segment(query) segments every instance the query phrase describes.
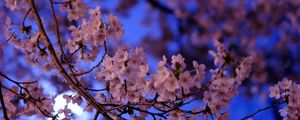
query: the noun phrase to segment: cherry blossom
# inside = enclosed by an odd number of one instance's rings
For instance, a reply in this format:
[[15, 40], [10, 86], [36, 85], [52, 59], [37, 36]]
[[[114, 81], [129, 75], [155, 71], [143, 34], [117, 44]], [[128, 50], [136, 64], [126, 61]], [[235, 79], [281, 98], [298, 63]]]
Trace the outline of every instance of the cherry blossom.
[[17, 6], [19, 1], [17, 0], [5, 0], [6, 2], [6, 7], [11, 8], [9, 9], [13, 11], [16, 10], [18, 6]]
[[67, 17], [69, 21], [76, 20], [77, 20], [84, 17], [88, 11], [88, 6], [81, 0], [73, 0], [67, 4], [63, 4], [62, 6], [62, 10], [64, 10], [68, 12], [68, 16]]
[[72, 113], [71, 109], [69, 109], [67, 105], [63, 108], [65, 109], [60, 109], [58, 112], [59, 114], [63, 113], [65, 116], [63, 120], [70, 120], [71, 118], [71, 113]]
[[287, 79], [288, 78], [283, 78], [283, 80], [278, 82], [279, 85], [281, 89], [285, 89], [283, 90], [290, 89], [288, 88], [292, 85], [292, 81]]
[[[4, 119], [17, 119], [24, 116], [34, 116], [68, 120], [72, 118], [72, 111], [68, 104], [72, 103], [84, 108], [84, 111], [90, 114], [95, 114], [95, 120], [99, 115], [105, 119], [123, 119], [128, 116], [133, 119], [145, 119], [149, 117], [156, 119], [215, 119], [220, 120], [229, 119], [230, 111], [229, 106], [233, 98], [241, 92], [239, 87], [257, 87], [264, 84], [251, 79], [267, 79], [268, 74], [264, 71], [267, 67], [278, 69], [275, 65], [269, 66], [263, 51], [256, 50], [256, 44], [261, 44], [255, 40], [259, 32], [265, 38], [266, 29], [264, 24], [269, 25], [263, 16], [273, 15], [270, 11], [274, 9], [273, 5], [268, 2], [260, 2], [254, 1], [251, 13], [238, 4], [227, 5], [223, 1], [217, 2], [211, 1], [207, 3], [208, 7], [200, 7], [201, 0], [192, 4], [202, 9], [189, 7], [190, 1], [181, 0], [177, 1], [168, 0], [165, 5], [160, 6], [160, 1], [148, 1], [151, 5], [166, 12], [162, 15], [157, 13], [160, 19], [158, 23], [162, 29], [162, 38], [156, 38], [151, 35], [144, 38], [150, 39], [142, 42], [144, 48], [140, 47], [133, 49], [123, 39], [125, 32], [124, 24], [114, 11], [107, 12], [107, 8], [94, 5], [88, 6], [86, 1], [80, 0], [50, 1], [51, 6], [47, 8], [44, 1], [30, 0], [5, 0], [5, 6], [11, 11], [0, 13], [0, 16], [6, 16], [3, 30], [5, 38], [0, 44], [0, 57], [2, 64], [0, 74], [0, 92], [1, 112]], [[274, 98], [276, 103], [261, 109], [244, 118], [249, 119], [260, 112], [282, 104], [282, 108], [278, 111], [284, 120], [299, 119], [300, 105], [300, 85], [294, 81], [284, 78], [275, 85], [269, 85], [269, 97]], [[289, 21], [269, 21], [273, 24], [280, 23], [278, 27], [280, 35], [286, 37], [275, 44], [276, 52], [286, 48], [281, 45], [289, 45], [295, 47], [287, 40], [293, 38], [285, 31], [297, 29], [298, 23], [294, 10], [289, 10], [286, 15], [281, 15], [278, 11], [275, 16], [270, 18], [275, 19], [280, 16], [286, 16]], [[168, 52], [149, 54], [150, 50], [148, 46], [158, 42], [157, 49], [164, 48], [164, 43], [172, 43], [173, 38], [177, 38], [181, 47], [174, 56]], [[54, 111], [53, 107], [55, 103], [54, 98], [67, 90], [74, 91], [75, 94], [63, 94], [63, 101], [67, 103], [64, 108]], [[178, 31], [174, 32], [163, 18], [169, 15], [176, 18]], [[159, 56], [157, 66], [150, 66], [149, 56]], [[48, 86], [42, 85], [45, 80], [53, 85], [56, 93], [49, 94]], [[241, 23], [246, 24], [240, 31], [235, 30]], [[190, 48], [189, 42], [182, 42], [182, 38], [193, 41]], [[195, 102], [191, 109], [186, 109], [185, 106]], [[62, 7], [60, 12], [54, 9], [58, 6]], [[126, 4], [134, 5], [135, 3], [130, 1]], [[298, 3], [289, 1], [287, 5], [292, 3], [299, 5]], [[279, 2], [277, 6], [283, 6], [283, 2]], [[224, 13], [228, 9], [235, 12]], [[200, 49], [201, 54], [193, 48]], [[197, 53], [196, 57], [188, 56]], [[210, 42], [216, 49], [211, 48]], [[232, 17], [228, 21], [227, 15]], [[27, 35], [22, 37], [18, 33]], [[209, 55], [214, 59], [207, 59]], [[62, 114], [65, 118], [58, 118]], [[283, 9], [290, 8], [284, 5]], [[15, 28], [21, 28], [16, 32]], [[253, 30], [249, 34], [247, 30]], [[26, 31], [26, 27], [31, 29]], [[6, 64], [12, 67], [6, 67]]]
[[175, 70], [184, 70], [186, 66], [186, 64], [184, 62], [185, 59], [179, 54], [176, 56], [172, 56], [172, 62], [171, 60], [172, 64], [172, 68]]
[[278, 85], [274, 85], [276, 86], [270, 87], [270, 97], [275, 97], [277, 99], [281, 98], [280, 97], [280, 90]]
[[214, 57], [214, 64], [217, 65], [221, 65], [225, 62], [225, 58], [227, 54], [225, 52], [224, 45], [219, 42], [220, 41], [215, 40], [214, 43], [215, 47], [217, 48], [217, 52], [213, 51], [212, 50], [208, 51], [210, 55]]
[[[280, 113], [284, 120], [293, 119], [297, 119], [300, 117], [299, 113], [300, 107], [300, 97], [299, 99], [300, 93], [299, 95], [300, 88], [298, 84], [294, 83], [286, 78], [283, 78], [281, 82], [280, 80], [274, 87], [270, 87], [270, 97], [276, 97], [276, 99], [282, 98], [285, 100], [283, 101], [287, 103], [287, 106], [279, 110]], [[283, 90], [285, 90], [280, 95], [280, 91], [279, 87]], [[278, 85], [279, 83], [279, 86]]]
[[108, 33], [109, 34], [111, 34], [114, 39], [118, 41], [120, 40], [124, 33], [122, 27], [122, 25], [119, 21], [118, 17], [110, 15], [107, 17], [109, 26]]

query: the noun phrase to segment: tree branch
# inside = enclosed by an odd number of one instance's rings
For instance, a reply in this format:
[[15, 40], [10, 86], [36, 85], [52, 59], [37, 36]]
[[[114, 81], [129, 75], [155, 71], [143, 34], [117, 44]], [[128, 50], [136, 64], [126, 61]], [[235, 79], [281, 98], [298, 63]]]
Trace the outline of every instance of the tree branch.
[[164, 6], [160, 3], [158, 2], [160, 1], [154, 0], [147, 0], [147, 2], [153, 6], [154, 7], [155, 7], [164, 12], [173, 14], [175, 12], [173, 10], [165, 6]]
[[98, 64], [94, 66], [90, 69], [86, 71], [72, 75], [75, 76], [79, 76], [90, 73], [91, 72], [96, 68], [100, 66], [104, 60], [105, 57], [107, 53], [107, 49], [106, 42], [104, 42], [104, 53], [102, 57], [98, 63], [96, 63]]
[[34, 105], [44, 116], [52, 118], [54, 120], [57, 118], [54, 116], [52, 116], [52, 114], [48, 112], [48, 111], [43, 108], [42, 108], [36, 104], [36, 101], [34, 101], [28, 100], [30, 99], [25, 96], [20, 94], [19, 94], [16, 92], [4, 86], [1, 87], [3, 88], [14, 94], [27, 101], [28, 101]]
[[37, 83], [37, 80], [33, 81], [25, 82], [19, 82], [14, 80], [10, 78], [6, 75], [0, 71], [0, 76], [1, 76], [12, 82], [16, 84], [30, 84]]
[[276, 103], [271, 105], [264, 108], [262, 108], [251, 114], [241, 119], [242, 120], [247, 120], [245, 119], [250, 118], [257, 114], [257, 113], [267, 110], [276, 106], [284, 103], [285, 102], [278, 102], [280, 103]]
[[34, 0], [27, 0], [29, 5], [33, 12], [37, 23], [38, 25], [39, 31], [41, 34], [45, 39], [45, 43], [48, 50], [50, 54], [50, 56], [53, 62], [60, 74], [62, 74], [62, 75], [70, 86], [81, 95], [100, 112], [103, 116], [103, 117], [107, 119], [112, 120], [112, 119], [107, 113], [104, 107], [99, 104], [91, 95], [85, 92], [85, 90], [77, 86], [77, 85], [69, 75], [63, 67], [58, 58], [56, 55], [55, 50], [43, 26], [43, 24], [38, 12], [35, 6], [35, 4]]
[[96, 111], [95, 115], [93, 120], [97, 120], [98, 117], [100, 113], [99, 111]]
[[50, 0], [51, 12], [53, 20], [54, 26], [54, 30], [56, 35], [58, 46], [59, 44], [59, 48], [64, 60], [66, 60], [67, 63], [68, 61], [66, 55], [64, 53], [63, 47], [61, 41], [60, 35], [58, 22], [56, 17], [53, 4], [54, 4], [53, 1], [54, 0]]
[[2, 90], [2, 84], [0, 81], [0, 100], [2, 108], [3, 113], [5, 120], [9, 120], [7, 113], [6, 108], [4, 101]]

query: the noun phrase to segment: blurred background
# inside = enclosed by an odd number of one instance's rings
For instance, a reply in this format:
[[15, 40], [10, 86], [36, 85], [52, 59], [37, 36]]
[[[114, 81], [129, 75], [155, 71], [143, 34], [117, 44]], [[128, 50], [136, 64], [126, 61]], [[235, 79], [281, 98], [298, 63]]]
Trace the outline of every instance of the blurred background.
[[[159, 61], [165, 54], [169, 60], [172, 55], [180, 53], [184, 57], [187, 63], [191, 63], [195, 60], [206, 65], [207, 70], [216, 68], [213, 63], [213, 58], [208, 54], [208, 50], [214, 50], [213, 41], [218, 40], [225, 44], [227, 50], [230, 50], [232, 54], [239, 57], [254, 56], [255, 60], [254, 68], [251, 74], [251, 78], [247, 79], [242, 85], [238, 95], [233, 99], [232, 103], [228, 108], [232, 120], [237, 120], [254, 112], [263, 107], [271, 105], [275, 100], [268, 97], [268, 86], [276, 83], [285, 77], [299, 83], [300, 65], [300, 42], [299, 38], [300, 22], [300, 0], [195, 0], [92, 0], [88, 1], [83, 1], [92, 8], [99, 6], [105, 16], [111, 14], [119, 17], [124, 29], [125, 33], [120, 43], [112, 42], [108, 42], [109, 54], [112, 55], [118, 46], [124, 44], [132, 48], [143, 46], [146, 53], [151, 73], [155, 73], [156, 66]], [[4, 59], [1, 62], [0, 69], [3, 71], [16, 78], [27, 79], [23, 76], [34, 76], [42, 81], [49, 94], [60, 94], [65, 93], [63, 81], [58, 76], [53, 76], [51, 72], [40, 74], [40, 68], [36, 67], [33, 68], [24, 61], [24, 56], [20, 58], [20, 52], [11, 46], [2, 45]], [[261, 112], [252, 118], [255, 120], [282, 119], [278, 112], [281, 107], [278, 107]], [[0, 1], [1, 12], [0, 13], [0, 23], [4, 25], [7, 16], [14, 17], [12, 20], [22, 19], [22, 16], [10, 14], [5, 6], [5, 2]], [[86, 84], [96, 88], [102, 84], [93, 81], [95, 73], [84, 77]], [[59, 17], [60, 23], [67, 27], [75, 22], [68, 22], [66, 18], [66, 14], [61, 13]], [[50, 14], [47, 10], [48, 6], [44, 3], [45, 6], [39, 6], [47, 9], [39, 11], [45, 14], [44, 18], [46, 22]], [[89, 68], [95, 64], [92, 63], [82, 63], [81, 68]], [[4, 35], [0, 35], [1, 43], [5, 41]], [[0, 28], [0, 32], [4, 32], [4, 28]], [[36, 26], [33, 26], [33, 30], [37, 30]], [[187, 64], [190, 69], [192, 64]], [[32, 24], [29, 20], [26, 24]], [[65, 105], [59, 105], [61, 109]], [[197, 104], [197, 102], [190, 105], [192, 106]], [[85, 114], [81, 112], [77, 114]]]

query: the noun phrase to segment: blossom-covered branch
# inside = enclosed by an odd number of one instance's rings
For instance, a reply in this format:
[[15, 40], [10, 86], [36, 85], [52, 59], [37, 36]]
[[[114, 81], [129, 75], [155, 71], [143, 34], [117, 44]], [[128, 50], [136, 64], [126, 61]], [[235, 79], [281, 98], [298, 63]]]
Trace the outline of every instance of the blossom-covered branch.
[[[18, 117], [36, 115], [40, 117], [69, 120], [74, 118], [70, 104], [77, 104], [86, 112], [93, 115], [90, 119], [96, 120], [101, 117], [105, 119], [136, 119], [141, 120], [150, 117], [154, 119], [187, 119], [191, 120], [202, 119], [212, 119], [223, 120], [229, 119], [230, 111], [229, 107], [234, 98], [240, 93], [240, 87], [254, 87], [247, 84], [260, 84], [251, 80], [253, 74], [258, 75], [257, 69], [264, 70], [264, 63], [258, 60], [262, 59], [257, 51], [253, 51], [253, 42], [248, 46], [237, 46], [233, 43], [228, 43], [224, 36], [231, 36], [234, 26], [226, 25], [220, 27], [212, 27], [213, 23], [205, 20], [216, 14], [217, 15], [230, 6], [218, 7], [216, 3], [208, 2], [214, 9], [206, 10], [213, 15], [198, 19], [193, 15], [202, 16], [196, 9], [195, 13], [190, 13], [186, 6], [181, 0], [177, 1], [169, 0], [165, 5], [163, 1], [147, 0], [149, 4], [176, 18], [177, 25], [175, 29], [179, 32], [175, 39], [180, 42], [180, 51], [174, 52], [170, 55], [166, 52], [162, 53], [155, 68], [149, 58], [148, 48], [138, 47], [132, 48], [126, 43], [120, 42], [125, 33], [121, 19], [112, 13], [106, 14], [105, 8], [97, 6], [89, 6], [87, 1], [79, 0], [46, 1], [30, 0], [5, 0], [8, 13], [2, 13], [6, 15], [4, 29], [6, 38], [0, 45], [0, 58], [5, 64], [1, 65], [0, 100], [4, 119], [18, 119]], [[284, 119], [297, 120], [300, 115], [300, 88], [297, 82], [285, 78], [269, 88], [269, 99], [275, 98], [278, 103], [259, 109], [241, 119], [246, 119], [254, 117], [259, 113], [279, 105], [285, 106], [278, 111]], [[209, 34], [211, 30], [214, 35], [209, 35], [210, 43], [206, 45], [205, 49], [198, 49], [204, 54], [196, 57], [188, 57], [185, 51], [199, 53], [190, 50], [184, 46], [191, 43], [179, 41], [183, 39], [191, 39], [189, 35], [196, 30], [200, 34]], [[55, 103], [54, 99], [61, 95], [66, 104], [61, 106], [57, 111], [53, 110]], [[168, 25], [163, 24], [162, 28], [171, 34], [163, 35], [167, 39], [173, 37]], [[50, 94], [46, 90], [47, 86], [41, 85], [45, 82], [56, 89]], [[235, 13], [232, 19], [238, 19], [243, 13]], [[17, 21], [14, 17], [22, 16], [23, 21]], [[243, 47], [251, 52], [239, 51]], [[162, 45], [157, 44], [154, 48], [158, 48]], [[47, 7], [39, 7], [46, 3]], [[217, 34], [214, 29], [220, 30]], [[55, 10], [60, 6], [60, 11]], [[258, 89], [250, 88], [254, 91]]]

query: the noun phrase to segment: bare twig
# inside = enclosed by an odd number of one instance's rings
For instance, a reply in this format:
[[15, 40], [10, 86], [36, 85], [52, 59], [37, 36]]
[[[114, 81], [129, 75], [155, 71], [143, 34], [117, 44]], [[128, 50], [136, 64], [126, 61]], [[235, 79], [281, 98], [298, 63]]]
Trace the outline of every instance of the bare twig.
[[82, 47], [78, 47], [74, 52], [69, 55], [68, 59], [71, 59], [74, 54], [78, 52], [81, 48]]
[[94, 119], [94, 120], [98, 120], [97, 119], [100, 113], [98, 110], [95, 114]]
[[22, 24], [23, 28], [25, 25], [25, 21], [31, 10], [31, 8], [29, 8], [29, 9], [26, 13], [23, 19]]
[[257, 114], [257, 113], [267, 110], [276, 106], [284, 103], [285, 102], [278, 102], [280, 103], [276, 103], [271, 105], [264, 108], [262, 108], [247, 116], [241, 119], [242, 120], [247, 120], [245, 119], [250, 118]]
[[9, 118], [7, 114], [6, 107], [4, 101], [4, 99], [2, 91], [2, 84], [0, 81], [0, 100], [3, 113], [5, 120], [9, 120]]
[[66, 55], [64, 53], [63, 47], [61, 41], [60, 35], [58, 22], [56, 17], [53, 4], [53, 0], [50, 0], [51, 12], [53, 20], [54, 26], [54, 30], [56, 35], [58, 46], [59, 44], [59, 48], [64, 60], [64, 61], [68, 62]]
[[68, 0], [70, 1], [60, 2], [53, 2], [53, 4], [69, 4], [74, 1], [76, 0]]
[[97, 64], [97, 65], [94, 66], [90, 69], [86, 71], [72, 75], [75, 76], [79, 76], [90, 73], [91, 72], [96, 68], [100, 66], [104, 60], [105, 57], [107, 53], [107, 49], [106, 42], [104, 42], [104, 53], [100, 60]]
[[103, 91], [108, 90], [106, 88], [102, 89], [96, 89], [88, 88], [84, 88], [85, 90], [98, 92], [101, 91]]
[[25, 82], [19, 82], [14, 80], [10, 78], [6, 75], [0, 71], [0, 76], [1, 76], [12, 82], [16, 84], [32, 84], [37, 83], [37, 80], [33, 81]]

